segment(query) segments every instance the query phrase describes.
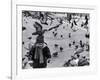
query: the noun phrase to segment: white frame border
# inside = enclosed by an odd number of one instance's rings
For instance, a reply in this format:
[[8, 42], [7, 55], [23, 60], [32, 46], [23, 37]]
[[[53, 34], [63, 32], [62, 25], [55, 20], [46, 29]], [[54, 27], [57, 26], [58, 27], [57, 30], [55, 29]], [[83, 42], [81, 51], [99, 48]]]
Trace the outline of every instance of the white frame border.
[[[79, 66], [78, 68], [73, 67], [75, 68], [74, 69], [70, 67], [70, 68], [67, 68], [67, 70], [68, 72], [66, 73], [65, 68], [61, 69], [57, 68], [59, 69], [56, 68], [51, 70], [52, 69], [48, 69], [48, 72], [46, 69], [38, 70], [34, 70], [35, 72], [35, 74], [39, 74], [42, 76], [36, 76], [36, 75], [32, 77], [32, 76], [25, 77], [27, 76], [20, 74], [22, 75], [20, 75], [16, 73], [18, 69], [17, 70], [16, 65], [19, 64], [15, 61], [17, 61], [17, 58], [15, 57], [19, 57], [14, 53], [17, 53], [17, 47], [18, 49], [17, 44], [18, 44], [17, 41], [17, 34], [18, 34], [16, 30], [18, 30], [15, 28], [19, 28], [16, 26], [18, 26], [17, 22], [16, 18], [17, 20], [17, 14], [16, 16], [17, 10], [17, 6], [21, 6], [26, 4], [21, 2], [16, 2], [12, 3], [12, 27], [13, 25], [12, 30], [12, 51], [11, 58], [12, 56], [11, 63], [12, 64], [11, 67], [12, 65], [11, 69], [11, 73], [12, 79], [16, 79], [20, 80], [18, 79], [24, 80], [26, 77], [26, 79], [29, 78], [37, 78], [42, 77], [42, 78], [46, 76], [49, 77], [55, 77], [57, 75], [60, 76], [73, 75], [93, 74], [97, 72], [97, 64], [96, 62], [97, 54], [95, 55], [91, 55], [95, 57], [93, 58], [92, 59], [93, 59], [93, 63], [95, 63], [95, 66], [92, 66], [91, 70], [88, 70], [89, 68], [86, 69], [89, 71], [84, 70], [86, 71], [84, 71], [83, 66], [81, 69], [80, 67], [81, 72], [77, 70], [79, 70]], [[81, 7], [72, 6], [72, 7], [68, 5], [68, 6], [63, 5], [63, 6], [59, 4], [59, 6], [56, 6], [56, 9], [57, 7], [60, 8], [72, 8], [83, 9], [87, 9], [92, 10], [92, 19], [93, 17], [92, 22], [92, 26], [95, 26], [97, 25], [93, 22], [96, 21], [96, 9], [97, 8], [93, 7], [88, 6], [90, 7], [85, 7], [81, 6], [83, 7], [79, 6]], [[93, 40], [97, 39], [95, 35], [96, 35], [96, 28], [94, 28], [92, 27], [92, 32], [90, 29], [90, 35], [92, 34], [93, 37], [89, 40], [93, 39], [91, 40]], [[43, 4], [41, 4], [41, 6], [31, 3], [27, 3], [26, 5], [30, 6], [34, 5], [32, 6], [47, 7], [55, 7], [55, 6], [53, 3], [53, 5], [49, 4], [51, 6], [46, 6], [47, 4], [43, 6]], [[90, 45], [94, 45], [94, 48], [91, 49], [93, 49], [90, 53], [90, 55], [92, 51], [93, 53], [96, 49], [97, 51], [96, 47], [96, 43], [94, 41], [90, 42], [93, 43]], [[28, 72], [30, 71], [32, 74], [33, 72], [33, 70], [31, 71], [29, 69]], [[45, 74], [49, 72], [50, 72], [49, 74]], [[27, 73], [27, 71], [23, 72], [26, 73]], [[56, 73], [58, 74], [55, 75], [55, 73]], [[96, 50], [95, 54], [97, 52]], [[41, 73], [38, 72], [42, 71], [41, 72]], [[65, 73], [67, 74], [65, 75], [64, 73]], [[53, 75], [48, 75], [51, 74]], [[91, 57], [89, 58], [91, 59]], [[85, 66], [84, 68], [86, 68]], [[69, 71], [68, 70], [69, 69]]]

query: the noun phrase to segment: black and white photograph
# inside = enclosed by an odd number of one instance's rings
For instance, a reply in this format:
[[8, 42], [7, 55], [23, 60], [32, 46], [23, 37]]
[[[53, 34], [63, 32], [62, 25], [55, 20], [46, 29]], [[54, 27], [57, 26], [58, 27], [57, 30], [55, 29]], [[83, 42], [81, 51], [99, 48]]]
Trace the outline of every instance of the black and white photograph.
[[90, 14], [88, 13], [67, 12], [61, 12], [43, 11], [38, 11], [26, 10], [22, 10], [22, 69], [28, 69], [45, 68], [49, 68], [72, 67], [82, 67], [91, 65], [90, 62], [90, 24]]
[[1, 55], [0, 59], [1, 63], [0, 70], [0, 80], [100, 80], [100, 21], [100, 0], [1, 0], [0, 8], [1, 14], [0, 12], [1, 18], [0, 16], [1, 28], [1, 38], [0, 51]]

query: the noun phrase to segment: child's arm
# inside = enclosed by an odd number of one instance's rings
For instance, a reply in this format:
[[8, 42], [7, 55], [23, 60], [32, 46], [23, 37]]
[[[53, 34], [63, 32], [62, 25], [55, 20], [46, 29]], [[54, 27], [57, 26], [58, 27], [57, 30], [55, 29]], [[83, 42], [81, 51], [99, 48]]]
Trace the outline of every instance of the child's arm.
[[47, 31], [49, 31], [53, 29], [57, 28], [62, 24], [59, 24], [55, 26], [48, 29]]

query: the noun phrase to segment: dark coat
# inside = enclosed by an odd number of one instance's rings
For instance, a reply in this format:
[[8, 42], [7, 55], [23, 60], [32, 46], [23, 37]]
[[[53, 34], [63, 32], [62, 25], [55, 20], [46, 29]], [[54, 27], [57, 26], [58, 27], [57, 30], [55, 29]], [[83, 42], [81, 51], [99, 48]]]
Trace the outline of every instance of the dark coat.
[[44, 63], [39, 63], [39, 59], [34, 59], [35, 51], [35, 47], [31, 47], [33, 48], [30, 50], [30, 55], [32, 55], [32, 59], [34, 63], [33, 64], [33, 68], [45, 68], [47, 65], [47, 59], [50, 58], [51, 58], [51, 56], [49, 48], [47, 46], [45, 47], [44, 47], [42, 51], [43, 51], [43, 57]]

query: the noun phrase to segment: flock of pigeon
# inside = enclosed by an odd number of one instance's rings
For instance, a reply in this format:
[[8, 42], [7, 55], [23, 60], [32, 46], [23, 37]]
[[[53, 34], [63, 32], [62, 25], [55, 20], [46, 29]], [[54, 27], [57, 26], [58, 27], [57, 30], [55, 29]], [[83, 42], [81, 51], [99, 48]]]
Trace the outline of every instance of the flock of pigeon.
[[[51, 52], [52, 58], [48, 60], [48, 64], [47, 67], [58, 67], [79, 66], [86, 66], [90, 64], [89, 61], [90, 61], [89, 57], [89, 53], [90, 49], [89, 42], [90, 35], [89, 34], [89, 16], [88, 14], [80, 13], [73, 14], [69, 13], [69, 19], [67, 15], [67, 18], [61, 17], [63, 18], [55, 17], [50, 17], [51, 15], [50, 13], [55, 14], [52, 16], [57, 15], [57, 13], [49, 12], [48, 16], [47, 14], [43, 14], [40, 11], [40, 17], [43, 17], [41, 18], [35, 16], [30, 14], [28, 14], [29, 12], [27, 11], [28, 13], [24, 13], [23, 15], [22, 32], [23, 30], [22, 43], [23, 52], [22, 55], [22, 63], [23, 68], [28, 68], [32, 67], [31, 66], [32, 61], [29, 58], [28, 53], [31, 48], [34, 44], [37, 36], [33, 36], [32, 33], [36, 31], [35, 30], [33, 26], [34, 22], [38, 22], [42, 25], [44, 29], [46, 29], [54, 27], [55, 28], [50, 31], [46, 32], [44, 35], [45, 42], [46, 42]], [[45, 20], [43, 21], [45, 22], [41, 22], [41, 19]], [[59, 23], [60, 25], [57, 26], [55, 25]], [[28, 15], [26, 16], [25, 14], [26, 14]], [[63, 15], [62, 13], [61, 15]], [[27, 66], [28, 64], [28, 67]]]

